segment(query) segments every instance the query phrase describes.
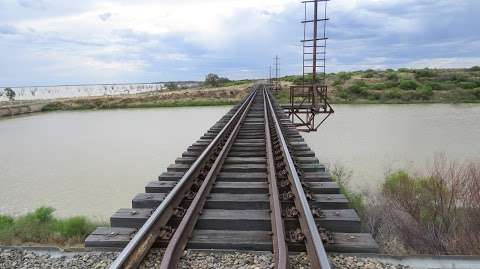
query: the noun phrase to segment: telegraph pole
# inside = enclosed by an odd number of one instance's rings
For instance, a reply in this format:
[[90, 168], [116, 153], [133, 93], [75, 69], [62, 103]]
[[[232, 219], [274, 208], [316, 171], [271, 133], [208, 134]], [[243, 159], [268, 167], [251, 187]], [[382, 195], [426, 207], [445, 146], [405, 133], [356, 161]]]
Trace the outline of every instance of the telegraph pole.
[[278, 77], [279, 71], [279, 58], [277, 54], [275, 57], [275, 90], [279, 90], [280, 86], [279, 88], [279, 81]]
[[269, 68], [269, 85], [272, 85], [272, 65], [270, 65]]

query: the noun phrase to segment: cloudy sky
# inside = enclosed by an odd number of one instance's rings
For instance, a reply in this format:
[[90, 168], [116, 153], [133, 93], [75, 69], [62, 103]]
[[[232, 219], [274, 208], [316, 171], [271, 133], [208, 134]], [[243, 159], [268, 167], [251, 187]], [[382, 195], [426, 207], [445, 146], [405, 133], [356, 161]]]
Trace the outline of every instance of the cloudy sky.
[[[281, 57], [281, 74], [292, 74], [301, 72], [301, 52], [299, 40], [303, 38], [303, 29], [299, 22], [303, 17], [303, 8], [299, 0], [134, 0], [0, 0], [0, 85], [6, 86], [99, 83], [144, 82], [179, 80], [202, 80], [206, 73], [212, 72], [235, 79], [261, 77], [265, 76], [276, 53]], [[480, 64], [480, 0], [331, 0], [328, 6], [330, 20], [327, 30], [330, 39], [328, 43], [328, 71], [409, 67], [467, 67]]]

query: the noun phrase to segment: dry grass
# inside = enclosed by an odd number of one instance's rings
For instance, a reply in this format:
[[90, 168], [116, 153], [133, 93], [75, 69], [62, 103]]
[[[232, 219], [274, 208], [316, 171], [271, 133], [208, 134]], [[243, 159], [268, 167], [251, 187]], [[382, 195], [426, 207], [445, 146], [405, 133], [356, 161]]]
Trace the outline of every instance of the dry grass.
[[388, 176], [382, 190], [382, 196], [375, 199], [366, 206], [365, 220], [369, 230], [380, 245], [383, 252], [395, 254], [452, 254], [475, 255], [480, 254], [480, 162], [468, 161], [464, 163], [451, 162], [443, 155], [435, 157], [431, 168], [425, 176], [412, 176], [405, 172], [399, 171]]

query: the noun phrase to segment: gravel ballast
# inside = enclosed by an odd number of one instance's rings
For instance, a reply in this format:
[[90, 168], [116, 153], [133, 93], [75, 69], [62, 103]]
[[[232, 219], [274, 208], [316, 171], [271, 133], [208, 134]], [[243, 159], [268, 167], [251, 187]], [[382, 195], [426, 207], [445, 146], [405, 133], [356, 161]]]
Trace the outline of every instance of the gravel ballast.
[[[69, 252], [25, 250], [20, 248], [18, 249], [0, 249], [0, 268], [72, 268], [76, 269], [91, 268], [99, 269], [108, 267], [119, 253], [115, 252]], [[273, 257], [272, 253], [258, 252], [220, 252], [190, 251], [184, 252], [179, 268], [212, 268], [225, 269], [235, 268], [237, 269], [274, 268]], [[386, 264], [371, 258], [361, 258], [349, 256], [340, 255], [336, 256], [330, 256], [331, 261], [335, 268], [358, 269], [408, 269], [412, 267], [398, 265]], [[139, 268], [158, 268], [160, 264], [162, 253], [160, 250], [152, 250]], [[309, 268], [308, 260], [304, 252], [290, 258], [291, 264], [291, 268], [297, 269], [304, 268]]]

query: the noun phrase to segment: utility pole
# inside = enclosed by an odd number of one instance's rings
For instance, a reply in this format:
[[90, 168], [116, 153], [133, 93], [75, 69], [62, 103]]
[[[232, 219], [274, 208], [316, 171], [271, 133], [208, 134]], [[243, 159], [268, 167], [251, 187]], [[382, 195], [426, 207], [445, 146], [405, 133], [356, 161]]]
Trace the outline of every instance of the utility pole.
[[270, 65], [269, 68], [269, 85], [272, 85], [272, 65]]
[[[304, 20], [302, 21], [304, 34], [302, 42], [302, 48], [303, 54], [302, 58], [303, 62], [302, 83], [298, 85], [294, 85], [290, 87], [290, 104], [287, 110], [287, 115], [290, 117], [297, 127], [305, 127], [304, 131], [316, 131], [318, 128], [334, 111], [328, 101], [328, 88], [326, 82], [326, 51], [327, 39], [326, 34], [327, 14], [327, 2], [330, 0], [304, 0]], [[314, 123], [317, 114], [324, 114], [323, 120], [318, 123]], [[313, 12], [307, 12], [307, 11], [313, 7]], [[301, 122], [295, 123], [295, 119], [299, 119]], [[323, 6], [323, 12], [318, 8]]]
[[277, 54], [275, 57], [275, 90], [279, 90], [280, 89], [279, 84], [278, 73], [279, 75], [279, 58]]

